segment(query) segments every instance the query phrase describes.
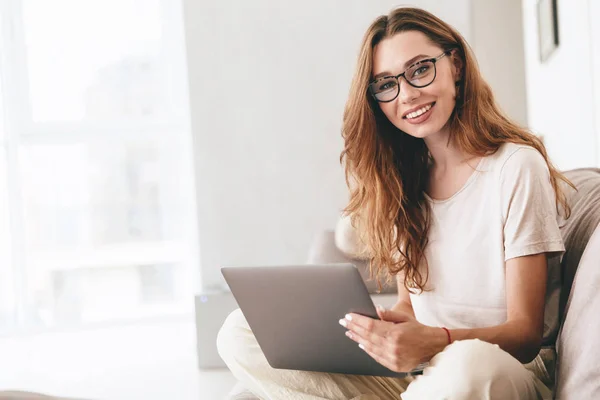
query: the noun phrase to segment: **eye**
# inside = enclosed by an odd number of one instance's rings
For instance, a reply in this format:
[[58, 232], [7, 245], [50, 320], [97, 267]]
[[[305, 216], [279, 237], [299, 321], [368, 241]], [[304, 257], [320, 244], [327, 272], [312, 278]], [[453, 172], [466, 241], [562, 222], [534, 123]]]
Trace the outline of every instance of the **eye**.
[[431, 67], [431, 66], [427, 64], [425, 64], [418, 66], [413, 72], [412, 70], [411, 77], [413, 78], [417, 78], [427, 74], [430, 71]]
[[390, 80], [386, 80], [381, 82], [377, 84], [376, 91], [376, 92], [380, 92], [394, 89], [397, 85], [397, 81], [391, 79]]

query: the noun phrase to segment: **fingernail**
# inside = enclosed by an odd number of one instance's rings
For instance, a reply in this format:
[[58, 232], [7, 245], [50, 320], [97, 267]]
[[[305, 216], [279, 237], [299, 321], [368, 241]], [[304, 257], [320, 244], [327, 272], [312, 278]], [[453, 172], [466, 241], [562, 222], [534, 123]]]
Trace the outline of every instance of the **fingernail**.
[[363, 350], [364, 350], [364, 348], [363, 344], [359, 344], [358, 347]]
[[340, 319], [339, 322], [340, 325], [344, 327], [348, 326], [347, 325], [346, 321], [344, 319]]
[[350, 314], [346, 314], [345, 317], [348, 321], [352, 321], [352, 316]]
[[350, 331], [346, 331], [345, 334], [347, 337], [352, 339], [352, 333]]
[[384, 312], [385, 310], [385, 308], [381, 305], [378, 304], [376, 307], [379, 311]]

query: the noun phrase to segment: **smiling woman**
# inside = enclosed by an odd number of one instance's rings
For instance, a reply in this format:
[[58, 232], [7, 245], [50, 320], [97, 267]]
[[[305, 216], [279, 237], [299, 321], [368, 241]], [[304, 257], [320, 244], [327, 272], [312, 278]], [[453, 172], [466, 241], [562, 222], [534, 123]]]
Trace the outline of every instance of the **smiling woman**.
[[[369, 85], [371, 92], [379, 103], [382, 110], [388, 116], [395, 114], [390, 120], [400, 129], [416, 137], [423, 138], [429, 133], [439, 132], [449, 118], [454, 108], [455, 83], [460, 77], [460, 58], [454, 56], [455, 49], [449, 49], [432, 58], [426, 58], [428, 54], [438, 53], [439, 49], [422, 32], [410, 31], [381, 42], [375, 49], [373, 60], [374, 73], [390, 65], [394, 69], [410, 65], [399, 75], [395, 77], [396, 83], [394, 95], [378, 93], [377, 80]], [[407, 54], [413, 53], [418, 50], [427, 53], [417, 57], [417, 62], [412, 59], [400, 65], [397, 56], [399, 49], [408, 49]], [[397, 107], [402, 102], [393, 102], [399, 95], [403, 103], [412, 102], [410, 107]], [[430, 120], [425, 128], [424, 122], [430, 119], [433, 114], [434, 119]]]
[[351, 196], [346, 210], [371, 260], [371, 273], [381, 279], [398, 280], [398, 302], [391, 310], [378, 310], [379, 320], [352, 313], [339, 321], [349, 338], [377, 362], [395, 372], [406, 372], [425, 362], [431, 363], [417, 379], [321, 374], [270, 369], [240, 311], [231, 314], [219, 334], [219, 351], [236, 377], [263, 398], [364, 398], [441, 399], [550, 399], [552, 383], [538, 353], [543, 344], [552, 347], [558, 328], [556, 321], [544, 321], [545, 307], [558, 306], [549, 298], [546, 304], [547, 282], [561, 281], [548, 278], [548, 264], [557, 263], [564, 250], [557, 220], [560, 214], [568, 218], [570, 211], [559, 183], [568, 181], [554, 168], [540, 139], [510, 120], [496, 105], [490, 86], [483, 80], [474, 57], [464, 38], [452, 27], [429, 12], [414, 8], [398, 8], [374, 21], [365, 34], [344, 115], [342, 134], [345, 146], [341, 155]]

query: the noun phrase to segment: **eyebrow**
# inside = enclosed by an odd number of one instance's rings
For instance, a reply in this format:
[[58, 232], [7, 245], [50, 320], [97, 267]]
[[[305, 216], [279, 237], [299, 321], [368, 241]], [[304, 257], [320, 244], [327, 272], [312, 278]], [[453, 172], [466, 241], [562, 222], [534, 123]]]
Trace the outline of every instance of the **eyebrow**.
[[[404, 67], [405, 69], [414, 63], [418, 60], [424, 58], [430, 58], [430, 56], [429, 55], [419, 54], [404, 63]], [[378, 79], [385, 76], [390, 76], [393, 74], [392, 73], [388, 71], [384, 71], [374, 76], [373, 79]]]

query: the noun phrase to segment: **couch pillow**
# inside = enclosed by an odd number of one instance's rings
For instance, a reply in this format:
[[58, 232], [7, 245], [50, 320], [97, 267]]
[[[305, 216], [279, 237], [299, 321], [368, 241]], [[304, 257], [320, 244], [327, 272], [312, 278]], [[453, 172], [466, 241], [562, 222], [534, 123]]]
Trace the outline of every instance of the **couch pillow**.
[[382, 282], [382, 288], [380, 291], [376, 281], [370, 278], [369, 264], [368, 261], [355, 259], [347, 256], [338, 247], [335, 242], [335, 231], [323, 231], [316, 236], [312, 242], [309, 252], [307, 263], [312, 264], [324, 264], [347, 263], [354, 264], [359, 271], [370, 294], [374, 294], [378, 293], [385, 294], [390, 294], [397, 293], [396, 286], [394, 281], [387, 285]]
[[342, 215], [339, 219], [335, 231], [335, 245], [343, 254], [352, 259], [359, 260], [368, 260], [369, 257], [366, 244], [361, 240], [357, 229], [352, 224], [350, 216]]
[[600, 331], [600, 229], [597, 228], [589, 241], [578, 266], [565, 312], [565, 318], [557, 342], [557, 349], [558, 357], [557, 368], [556, 399], [561, 400], [600, 399], [600, 341], [597, 336]]
[[600, 330], [600, 269], [597, 262], [600, 257], [600, 231], [598, 227], [600, 220], [600, 170], [593, 168], [566, 171], [565, 176], [579, 189], [575, 191], [567, 189], [568, 201], [572, 210], [571, 218], [563, 223], [561, 229], [566, 249], [562, 262], [563, 279], [560, 306], [562, 326], [557, 341], [557, 370], [556, 393], [557, 399], [577, 399], [600, 398], [600, 364], [597, 358], [600, 353], [600, 343], [597, 339], [597, 334]]

